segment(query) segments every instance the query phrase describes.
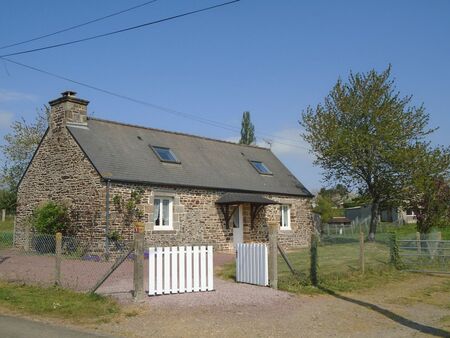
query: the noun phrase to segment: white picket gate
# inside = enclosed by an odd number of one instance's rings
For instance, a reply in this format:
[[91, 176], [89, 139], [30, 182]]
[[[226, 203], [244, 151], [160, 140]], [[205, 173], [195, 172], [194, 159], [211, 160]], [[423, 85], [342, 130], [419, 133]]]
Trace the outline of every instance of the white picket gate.
[[237, 251], [236, 254], [236, 281], [246, 283], [267, 286], [269, 285], [268, 276], [268, 249], [266, 244], [250, 243], [246, 244], [241, 243], [236, 246]]
[[159, 295], [163, 294], [208, 291], [213, 290], [213, 246], [183, 246], [179, 247], [149, 247], [149, 295]]

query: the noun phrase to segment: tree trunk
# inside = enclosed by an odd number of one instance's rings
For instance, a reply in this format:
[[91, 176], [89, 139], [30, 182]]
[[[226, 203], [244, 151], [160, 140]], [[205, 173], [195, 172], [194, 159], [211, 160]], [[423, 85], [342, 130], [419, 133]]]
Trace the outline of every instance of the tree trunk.
[[375, 239], [376, 230], [378, 222], [379, 216], [379, 203], [378, 201], [374, 201], [372, 202], [371, 211], [371, 218], [369, 231], [368, 238], [369, 241], [374, 241]]

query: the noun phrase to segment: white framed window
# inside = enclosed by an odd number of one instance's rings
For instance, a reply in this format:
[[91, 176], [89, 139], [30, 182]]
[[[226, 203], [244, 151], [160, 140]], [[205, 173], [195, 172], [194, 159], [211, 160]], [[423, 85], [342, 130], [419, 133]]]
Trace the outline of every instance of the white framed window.
[[290, 211], [290, 206], [288, 205], [282, 205], [281, 208], [281, 216], [280, 229], [283, 230], [289, 230], [291, 229]]
[[153, 211], [154, 229], [157, 230], [173, 230], [173, 198], [167, 197], [155, 197], [154, 200], [154, 213]]

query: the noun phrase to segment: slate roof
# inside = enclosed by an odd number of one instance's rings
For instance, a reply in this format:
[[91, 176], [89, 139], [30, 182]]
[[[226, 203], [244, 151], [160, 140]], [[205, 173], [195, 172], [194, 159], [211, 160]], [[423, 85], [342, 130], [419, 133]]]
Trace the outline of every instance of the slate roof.
[[[304, 196], [312, 196], [310, 192], [297, 180], [269, 149], [260, 147], [241, 145], [234, 143], [179, 133], [118, 123], [94, 118], [88, 118], [88, 127], [68, 125], [67, 128], [101, 176], [115, 181], [193, 187], [221, 189], [231, 191], [268, 193]], [[149, 145], [170, 148], [180, 162], [179, 164], [162, 162], [152, 150]], [[262, 161], [270, 169], [273, 175], [260, 175], [251, 164], [250, 160]]]

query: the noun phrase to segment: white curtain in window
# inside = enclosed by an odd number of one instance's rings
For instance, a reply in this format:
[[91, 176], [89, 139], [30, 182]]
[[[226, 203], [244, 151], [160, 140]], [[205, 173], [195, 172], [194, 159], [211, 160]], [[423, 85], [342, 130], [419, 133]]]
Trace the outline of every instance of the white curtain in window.
[[162, 221], [164, 222], [161, 224], [167, 226], [170, 225], [170, 213], [169, 209], [170, 205], [170, 200], [166, 199], [163, 200], [162, 211], [163, 209], [162, 216]]

